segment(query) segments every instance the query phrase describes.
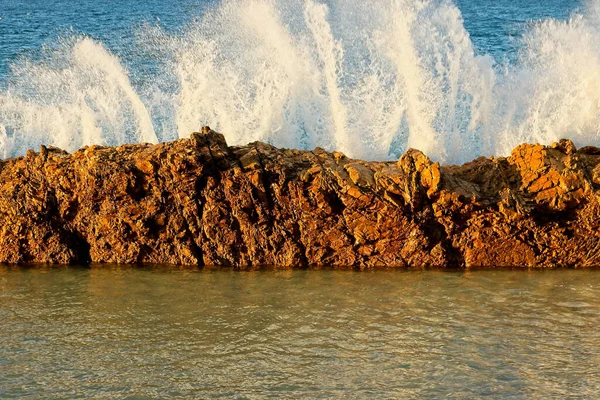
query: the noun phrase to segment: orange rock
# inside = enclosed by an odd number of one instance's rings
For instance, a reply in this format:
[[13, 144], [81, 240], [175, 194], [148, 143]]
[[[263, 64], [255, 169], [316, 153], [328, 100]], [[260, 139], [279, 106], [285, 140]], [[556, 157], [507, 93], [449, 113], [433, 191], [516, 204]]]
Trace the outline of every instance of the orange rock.
[[205, 127], [190, 138], [156, 145], [90, 146], [72, 154], [50, 147], [41, 147], [39, 154], [31, 151], [24, 157], [0, 161], [0, 263], [84, 263], [88, 262], [157, 263], [234, 266], [238, 267], [272, 265], [284, 268], [315, 266], [367, 268], [374, 267], [499, 267], [600, 266], [600, 149], [585, 147], [578, 151], [570, 141], [563, 140], [550, 146], [524, 144], [516, 148], [508, 158], [480, 158], [461, 166], [439, 166], [421, 152], [411, 149], [395, 163], [359, 161], [320, 149], [309, 151], [279, 149], [260, 142], [229, 148], [223, 136]]

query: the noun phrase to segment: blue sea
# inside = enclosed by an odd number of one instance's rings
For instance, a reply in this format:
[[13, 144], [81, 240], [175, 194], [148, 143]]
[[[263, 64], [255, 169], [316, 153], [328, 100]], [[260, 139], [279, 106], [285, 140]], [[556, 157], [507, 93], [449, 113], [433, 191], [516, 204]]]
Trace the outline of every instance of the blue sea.
[[[23, 58], [40, 59], [45, 48], [56, 46], [58, 38], [73, 35], [86, 35], [100, 42], [114, 54], [121, 58], [130, 70], [133, 79], [151, 79], [153, 70], [148, 67], [156, 62], [151, 53], [141, 51], [136, 45], [136, 38], [144, 25], [159, 26], [170, 32], [182, 32], [200, 18], [205, 10], [219, 5], [219, 1], [181, 0], [170, 2], [151, 0], [140, 1], [126, 0], [117, 2], [105, 0], [95, 1], [60, 0], [52, 2], [37, 0], [3, 0], [0, 6], [0, 76], [4, 83], [8, 77], [11, 65]], [[523, 0], [461, 0], [456, 3], [464, 21], [464, 27], [469, 34], [477, 54], [488, 54], [501, 61], [508, 57], [514, 59], [519, 48], [519, 41], [531, 23], [551, 19], [565, 20], [574, 12], [582, 8], [581, 0], [555, 0], [547, 1]], [[330, 5], [336, 2], [323, 2]]]
[[506, 155], [521, 142], [550, 143], [566, 136], [579, 145], [600, 145], [600, 0], [456, 0], [378, 0], [367, 2], [348, 0], [326, 1], [319, 0], [133, 1], [82, 0], [78, 1], [3, 0], [0, 4], [0, 157], [16, 156], [45, 143], [73, 151], [84, 145], [166, 141], [185, 137], [205, 124], [224, 133], [230, 144], [244, 144], [258, 139], [279, 146], [311, 149], [318, 146], [370, 160], [394, 160], [409, 147], [418, 148], [442, 163], [462, 163], [480, 155]]

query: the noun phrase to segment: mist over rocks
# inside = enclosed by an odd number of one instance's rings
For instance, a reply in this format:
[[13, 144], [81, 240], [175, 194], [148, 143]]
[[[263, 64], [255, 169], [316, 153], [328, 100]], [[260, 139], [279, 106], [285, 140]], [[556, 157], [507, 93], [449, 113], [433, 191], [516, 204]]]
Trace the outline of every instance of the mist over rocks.
[[189, 138], [166, 143], [84, 147], [71, 155], [57, 148], [42, 146], [39, 152], [29, 151], [26, 156], [0, 161], [0, 263], [155, 263], [209, 266], [275, 266], [285, 268], [316, 266], [368, 268], [373, 267], [450, 267], [473, 268], [504, 267], [590, 267], [600, 265], [600, 149], [587, 147], [577, 150], [571, 141], [563, 140], [550, 146], [524, 144], [517, 147], [508, 158], [480, 158], [460, 166], [441, 166], [419, 151], [410, 149], [396, 162], [368, 162], [351, 159], [338, 152], [279, 149], [259, 141], [243, 146], [227, 146], [224, 136], [205, 127]]

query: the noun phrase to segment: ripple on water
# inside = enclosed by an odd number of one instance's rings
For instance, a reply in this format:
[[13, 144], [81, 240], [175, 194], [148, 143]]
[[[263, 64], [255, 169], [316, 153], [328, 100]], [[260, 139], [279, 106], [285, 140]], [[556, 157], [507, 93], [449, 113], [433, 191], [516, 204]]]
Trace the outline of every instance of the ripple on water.
[[103, 398], [119, 396], [158, 397], [230, 397], [263, 398], [270, 395], [294, 398], [339, 397], [350, 394], [355, 398], [392, 397], [411, 398], [470, 397], [485, 396], [519, 398], [592, 398], [600, 392], [600, 319], [600, 271], [555, 271], [530, 273], [522, 271], [483, 271], [474, 273], [388, 272], [361, 273], [326, 271], [247, 272], [217, 271], [207, 272], [119, 269], [61, 269], [51, 270], [0, 269], [0, 398], [17, 398]]

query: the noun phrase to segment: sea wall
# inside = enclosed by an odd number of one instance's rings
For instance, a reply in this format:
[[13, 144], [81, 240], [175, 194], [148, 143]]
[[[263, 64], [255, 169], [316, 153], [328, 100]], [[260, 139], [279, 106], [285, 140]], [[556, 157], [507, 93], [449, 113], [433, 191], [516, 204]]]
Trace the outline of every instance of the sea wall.
[[29, 151], [25, 157], [0, 161], [0, 263], [154, 263], [228, 266], [329, 267], [591, 267], [600, 265], [600, 149], [588, 147], [577, 150], [568, 139], [549, 146], [522, 144], [507, 158], [480, 158], [461, 166], [441, 166], [430, 161], [423, 153], [411, 149], [396, 162], [364, 162], [319, 149], [312, 151], [280, 149], [258, 142], [239, 147], [228, 146], [223, 136], [206, 127], [189, 138], [157, 145], [139, 144], [114, 147], [90, 146], [71, 154], [42, 146], [39, 152]]

